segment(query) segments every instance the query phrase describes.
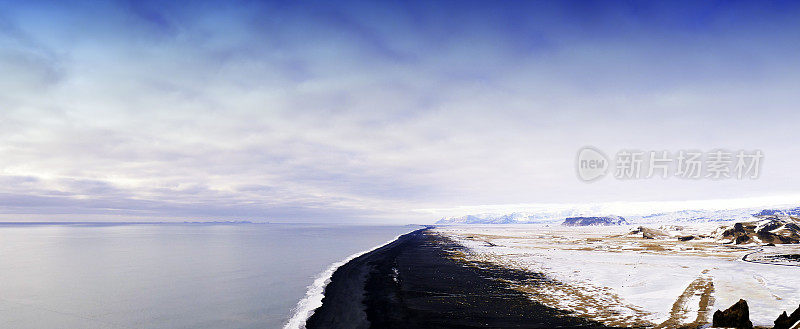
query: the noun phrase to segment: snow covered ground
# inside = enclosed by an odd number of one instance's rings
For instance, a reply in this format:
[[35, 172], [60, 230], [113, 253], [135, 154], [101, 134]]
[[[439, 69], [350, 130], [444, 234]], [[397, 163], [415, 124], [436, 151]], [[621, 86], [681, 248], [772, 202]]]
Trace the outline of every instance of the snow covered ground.
[[[699, 238], [689, 241], [679, 241], [675, 235], [660, 239], [644, 239], [641, 235], [629, 234], [637, 226], [568, 227], [530, 224], [526, 225], [438, 226], [435, 231], [467, 247], [467, 252], [458, 256], [474, 262], [486, 262], [545, 274], [551, 280], [534, 284], [511, 283], [516, 289], [526, 292], [533, 300], [613, 325], [627, 326], [640, 325], [671, 327], [687, 324], [703, 325], [710, 322], [714, 310], [727, 308], [743, 297], [749, 303], [751, 319], [755, 325], [771, 326], [782, 310], [792, 312], [800, 303], [800, 267], [742, 262], [741, 257], [763, 248], [755, 245], [723, 245], [712, 238]], [[704, 223], [665, 230], [680, 235], [711, 233], [718, 224]], [[778, 246], [784, 252], [800, 253], [800, 245]]]

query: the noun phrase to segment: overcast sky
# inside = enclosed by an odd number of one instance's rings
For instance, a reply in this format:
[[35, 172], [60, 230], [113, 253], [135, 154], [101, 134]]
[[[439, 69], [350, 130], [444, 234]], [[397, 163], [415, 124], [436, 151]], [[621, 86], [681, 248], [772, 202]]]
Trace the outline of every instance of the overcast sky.
[[[300, 222], [429, 222], [451, 210], [487, 205], [629, 201], [667, 201], [759, 197], [800, 193], [798, 130], [800, 105], [800, 7], [790, 2], [563, 2], [431, 1], [373, 2], [180, 2], [50, 3], [1, 1], [0, 8], [0, 220], [179, 220], [240, 219]], [[609, 177], [588, 185], [575, 176], [575, 153], [587, 144], [611, 154], [625, 148], [645, 150], [724, 149], [762, 150], [765, 156], [758, 180], [706, 180], [656, 179], [621, 181]]]

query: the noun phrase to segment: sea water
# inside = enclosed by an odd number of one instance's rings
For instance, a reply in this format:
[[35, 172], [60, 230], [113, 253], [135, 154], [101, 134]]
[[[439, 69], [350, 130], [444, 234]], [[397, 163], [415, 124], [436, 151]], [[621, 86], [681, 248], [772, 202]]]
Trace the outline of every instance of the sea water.
[[309, 287], [324, 280], [332, 265], [360, 252], [373, 248], [417, 228], [408, 226], [365, 226], [286, 224], [123, 224], [99, 224], [45, 225], [0, 225], [0, 328], [280, 328], [286, 324], [299, 301], [306, 299]]

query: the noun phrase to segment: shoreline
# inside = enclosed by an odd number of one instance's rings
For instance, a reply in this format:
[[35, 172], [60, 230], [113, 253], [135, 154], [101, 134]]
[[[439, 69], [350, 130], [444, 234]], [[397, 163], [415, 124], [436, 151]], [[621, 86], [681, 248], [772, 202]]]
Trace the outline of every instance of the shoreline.
[[547, 307], [530, 300], [524, 294], [509, 287], [506, 280], [546, 280], [542, 275], [482, 264], [465, 263], [448, 256], [462, 248], [448, 239], [429, 232], [429, 227], [402, 235], [392, 242], [356, 257], [336, 269], [325, 289], [321, 306], [315, 309], [305, 324], [308, 329], [323, 328], [448, 328], [452, 327], [531, 328], [609, 328], [602, 324], [578, 317], [570, 316], [567, 312]]
[[[323, 302], [326, 288], [331, 281], [334, 274], [338, 269], [355, 259], [369, 253], [386, 246], [396, 241], [401, 237], [411, 233], [407, 233], [396, 236], [392, 239], [370, 249], [358, 252], [351, 255], [342, 260], [333, 263], [315, 277], [314, 281], [309, 285], [305, 295], [295, 306], [292, 310], [291, 316], [282, 329], [301, 329], [306, 327], [306, 323], [316, 310], [323, 305]], [[416, 230], [417, 231], [426, 229], [425, 228]]]

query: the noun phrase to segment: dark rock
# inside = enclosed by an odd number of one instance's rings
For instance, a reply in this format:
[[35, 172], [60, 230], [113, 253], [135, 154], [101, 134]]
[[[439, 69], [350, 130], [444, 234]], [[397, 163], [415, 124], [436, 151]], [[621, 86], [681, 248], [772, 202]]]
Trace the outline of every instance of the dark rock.
[[722, 234], [723, 237], [730, 237], [734, 235], [733, 229], [726, 229]]
[[736, 237], [735, 242], [736, 244], [740, 244], [745, 243], [750, 240], [750, 237], [746, 235], [741, 235]]
[[766, 221], [741, 223], [736, 223], [731, 227], [726, 229], [720, 234], [719, 238], [725, 238], [730, 243], [741, 244], [756, 241], [766, 244], [793, 244], [800, 243], [800, 228], [796, 223], [785, 220], [770, 220]]
[[682, 236], [677, 238], [679, 239], [677, 240], [682, 241], [689, 241], [695, 239], [695, 237], [693, 236]]
[[777, 220], [771, 220], [759, 226], [756, 232], [756, 233], [769, 232], [776, 229], [780, 228], [783, 224], [783, 223]]
[[729, 237], [738, 238], [742, 236], [747, 235], [747, 233], [742, 223], [735, 223], [733, 227], [733, 228], [728, 229], [723, 232], [723, 237]]
[[787, 329], [792, 328], [794, 324], [798, 323], [800, 320], [800, 306], [791, 315], [787, 315], [785, 311], [774, 321], [775, 327], [774, 325], [773, 329]]
[[712, 324], [713, 327], [735, 328], [744, 328], [748, 329], [753, 328], [753, 324], [749, 319], [749, 308], [745, 300], [741, 299], [739, 301], [726, 310], [724, 311], [717, 310], [714, 314]]
[[762, 242], [771, 243], [785, 243], [783, 238], [768, 231], [758, 231], [756, 235]]
[[785, 310], [774, 322], [775, 325], [774, 325], [773, 329], [788, 329], [791, 324], [789, 322], [790, 320]]

